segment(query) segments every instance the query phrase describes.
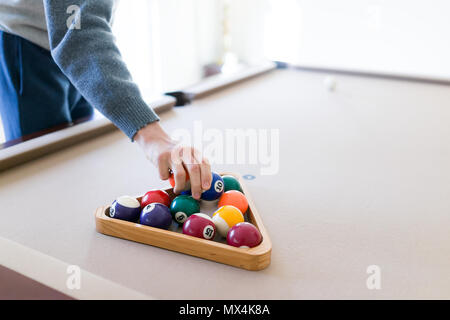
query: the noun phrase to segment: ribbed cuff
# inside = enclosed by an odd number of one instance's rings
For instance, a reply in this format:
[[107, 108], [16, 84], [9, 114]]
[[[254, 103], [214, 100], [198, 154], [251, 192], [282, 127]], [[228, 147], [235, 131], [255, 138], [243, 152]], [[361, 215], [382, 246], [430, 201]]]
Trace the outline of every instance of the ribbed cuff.
[[159, 120], [159, 118], [153, 110], [140, 98], [132, 97], [115, 102], [116, 107], [111, 109], [107, 116], [111, 121], [133, 141], [136, 134], [139, 130], [148, 124]]

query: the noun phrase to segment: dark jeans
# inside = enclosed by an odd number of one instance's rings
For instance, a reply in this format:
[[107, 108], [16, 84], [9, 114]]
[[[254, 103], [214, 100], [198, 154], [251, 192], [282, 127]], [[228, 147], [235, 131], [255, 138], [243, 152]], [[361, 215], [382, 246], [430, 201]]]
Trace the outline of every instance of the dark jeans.
[[50, 52], [20, 37], [0, 31], [0, 115], [2, 120], [7, 141], [32, 133], [58, 125], [75, 121], [93, 114], [93, 109], [61, 71], [51, 56]]

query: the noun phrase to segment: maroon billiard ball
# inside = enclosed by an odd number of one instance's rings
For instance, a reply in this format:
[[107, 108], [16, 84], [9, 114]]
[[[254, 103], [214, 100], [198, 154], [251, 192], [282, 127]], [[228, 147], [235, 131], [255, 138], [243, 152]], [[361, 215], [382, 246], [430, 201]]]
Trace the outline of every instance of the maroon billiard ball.
[[262, 240], [261, 232], [256, 228], [253, 224], [246, 222], [242, 222], [237, 224], [230, 229], [227, 234], [227, 242], [229, 245], [241, 248], [251, 248], [256, 246], [260, 244]]
[[152, 203], [160, 203], [168, 207], [170, 206], [170, 197], [168, 193], [166, 191], [162, 190], [153, 190], [149, 191], [142, 197], [141, 202], [141, 207], [142, 209], [146, 207], [148, 205]]
[[209, 240], [213, 239], [216, 233], [216, 229], [215, 225], [212, 220], [208, 215], [201, 213], [195, 213], [186, 220], [183, 225], [183, 234], [191, 235], [192, 236]]

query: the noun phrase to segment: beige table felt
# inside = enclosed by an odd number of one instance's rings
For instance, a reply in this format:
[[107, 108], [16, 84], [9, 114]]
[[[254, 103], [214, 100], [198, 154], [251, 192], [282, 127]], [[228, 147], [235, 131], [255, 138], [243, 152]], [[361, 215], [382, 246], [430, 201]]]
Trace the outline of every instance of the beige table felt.
[[[121, 194], [140, 194], [151, 188], [167, 187], [167, 183], [159, 180], [157, 172], [145, 159], [137, 145], [130, 143], [121, 132], [116, 131], [0, 173], [0, 236], [59, 260], [80, 266], [83, 270], [117, 284], [154, 298], [197, 299], [249, 299], [360, 298], [365, 299], [450, 298], [450, 86], [336, 74], [338, 84], [335, 93], [323, 87], [324, 74], [287, 69], [273, 71], [201, 98], [188, 106], [174, 109], [161, 115], [162, 124], [170, 131], [181, 128], [193, 129], [194, 120], [203, 120], [203, 127], [223, 130], [230, 128], [280, 129], [280, 169], [276, 175], [263, 176], [256, 165], [214, 165], [217, 171], [225, 170], [255, 175], [255, 179], [246, 182], [273, 243], [272, 264], [264, 271], [252, 272], [145, 245], [105, 236], [95, 231], [93, 211]], [[375, 264], [381, 269], [381, 290], [368, 290], [366, 268]]]

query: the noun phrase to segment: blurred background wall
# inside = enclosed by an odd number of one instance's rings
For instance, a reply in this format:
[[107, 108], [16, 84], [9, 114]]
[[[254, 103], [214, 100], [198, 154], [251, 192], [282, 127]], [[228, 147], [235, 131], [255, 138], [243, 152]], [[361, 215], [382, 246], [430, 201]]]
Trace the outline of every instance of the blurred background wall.
[[450, 79], [450, 43], [449, 39], [450, 21], [447, 17], [450, 7], [450, 2], [445, 0], [297, 0], [135, 0], [121, 2], [117, 15], [115, 30], [122, 51], [138, 81], [146, 88], [158, 91], [170, 90], [197, 81], [202, 75], [202, 68], [208, 64], [222, 64], [227, 57], [230, 63], [237, 61], [253, 65], [264, 59], [279, 60], [292, 62], [303, 66], [428, 77], [433, 78]]
[[114, 30], [121, 51], [145, 97], [149, 98], [162, 92], [179, 89], [199, 81], [206, 75], [218, 71], [233, 72], [242, 65], [255, 64], [264, 59], [287, 61], [303, 66], [443, 79], [450, 80], [450, 20], [448, 16], [450, 9], [450, 1], [446, 0], [283, 0], [121, 0], [117, 9]]

